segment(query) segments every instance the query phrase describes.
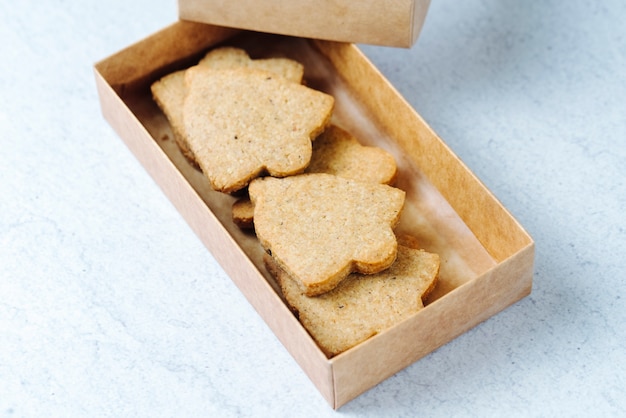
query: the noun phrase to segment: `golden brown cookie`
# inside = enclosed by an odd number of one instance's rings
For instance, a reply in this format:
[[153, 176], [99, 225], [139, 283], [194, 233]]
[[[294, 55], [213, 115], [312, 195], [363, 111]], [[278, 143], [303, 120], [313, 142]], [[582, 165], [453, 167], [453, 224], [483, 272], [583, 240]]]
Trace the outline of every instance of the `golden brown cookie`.
[[[397, 235], [398, 245], [406, 247], [417, 250], [425, 251], [422, 246], [419, 240], [415, 236], [405, 234]], [[436, 285], [438, 280], [438, 273], [434, 280], [430, 282], [430, 285], [424, 289], [423, 288], [422, 299], [424, 302], [429, 297]], [[432, 254], [433, 260], [440, 264], [440, 258], [438, 254]], [[437, 273], [439, 270], [437, 267]]]
[[289, 306], [326, 355], [331, 357], [344, 351], [398, 323], [423, 308], [423, 299], [428, 290], [433, 288], [438, 276], [440, 262], [438, 255], [399, 245], [397, 258], [392, 266], [382, 272], [370, 275], [351, 274], [334, 289], [319, 296], [309, 297], [301, 289], [293, 278], [280, 268], [271, 256], [267, 255], [264, 259], [267, 269], [276, 279]]
[[279, 266], [292, 276], [306, 295], [313, 296], [329, 291], [352, 272], [371, 274], [388, 268], [396, 258], [397, 243], [393, 228], [398, 222], [405, 198], [405, 191], [385, 185], [355, 181], [328, 174], [316, 173], [288, 177], [280, 179], [269, 177], [256, 179], [249, 185], [249, 192], [254, 208], [254, 227], [261, 244], [276, 260]]
[[[165, 115], [169, 122], [176, 142], [184, 156], [193, 164], [198, 167], [194, 156], [187, 143], [183, 123], [183, 106], [186, 93], [185, 82], [185, 70], [181, 70], [166, 75], [151, 85], [152, 96]], [[302, 83], [304, 69], [302, 64], [294, 60], [283, 58], [251, 59], [245, 50], [233, 47], [221, 47], [208, 52], [198, 64], [204, 68], [223, 69], [244, 67], [265, 70], [297, 83]]]
[[265, 71], [246, 68], [222, 70], [205, 69], [197, 66], [186, 71], [185, 78], [187, 89], [183, 110], [184, 130], [189, 147], [214, 190], [231, 193], [242, 189], [253, 179], [264, 173], [279, 177], [300, 173], [309, 165], [312, 149], [311, 141], [324, 130], [330, 119], [334, 105], [333, 96], [289, 81]]
[[193, 154], [189, 148], [184, 134], [183, 117], [183, 108], [185, 93], [185, 82], [184, 76], [185, 70], [179, 70], [163, 77], [151, 85], [151, 89], [154, 100], [165, 115], [171, 127], [174, 138], [183, 155], [192, 163], [197, 166]]
[[215, 69], [224, 69], [244, 67], [249, 68], [254, 68], [267, 71], [296, 83], [302, 83], [304, 74], [304, 68], [302, 64], [294, 60], [287, 58], [278, 57], [255, 59], [250, 58], [246, 51], [242, 49], [234, 47], [221, 47], [210, 51], [199, 61], [198, 65]]
[[246, 229], [250, 229], [254, 228], [254, 206], [248, 196], [237, 199], [232, 206], [232, 217], [233, 221], [239, 228]]
[[351, 179], [386, 184], [392, 184], [396, 177], [397, 167], [395, 160], [391, 154], [381, 148], [361, 145], [357, 139], [347, 131], [335, 125], [331, 125], [314, 141], [311, 161], [305, 172], [312, 173], [328, 173]]

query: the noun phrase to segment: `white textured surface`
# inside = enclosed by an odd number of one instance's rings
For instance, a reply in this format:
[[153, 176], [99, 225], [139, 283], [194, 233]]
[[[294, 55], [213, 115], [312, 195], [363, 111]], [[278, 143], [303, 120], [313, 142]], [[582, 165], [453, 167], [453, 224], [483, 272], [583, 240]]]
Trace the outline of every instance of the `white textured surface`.
[[[171, 23], [177, 16], [175, 1], [42, 1], [0, 2], [0, 369], [0, 417], [35, 416], [336, 416], [156, 186], [101, 117], [91, 64]], [[548, 1], [539, 2], [434, 0], [419, 42], [411, 51], [367, 46], [364, 50], [398, 89], [524, 225], [537, 241], [535, 285], [532, 295], [435, 352], [343, 407], [340, 416], [622, 416], [626, 415], [626, 312], [624, 296], [626, 237], [626, 2]]]

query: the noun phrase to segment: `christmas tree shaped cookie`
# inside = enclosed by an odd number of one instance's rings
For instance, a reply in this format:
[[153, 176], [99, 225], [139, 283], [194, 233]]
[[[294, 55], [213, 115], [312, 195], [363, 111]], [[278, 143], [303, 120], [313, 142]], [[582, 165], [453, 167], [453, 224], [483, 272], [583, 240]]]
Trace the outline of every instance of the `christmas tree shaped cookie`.
[[[296, 83], [302, 83], [304, 68], [302, 64], [294, 60], [279, 57], [260, 59], [252, 59], [245, 50], [233, 47], [222, 47], [209, 51], [199, 62], [197, 66], [214, 69], [245, 68], [254, 68], [267, 71]], [[183, 125], [183, 106], [186, 95], [185, 76], [186, 68], [166, 75], [152, 84], [151, 89], [154, 99], [165, 115], [169, 122], [176, 142], [184, 156], [196, 166], [198, 165], [193, 154], [188, 145]]]
[[389, 267], [395, 260], [397, 253], [397, 243], [393, 228], [398, 222], [405, 198], [405, 191], [386, 185], [355, 181], [328, 174], [304, 174], [280, 179], [268, 177], [256, 179], [249, 185], [249, 194], [254, 207], [254, 225], [257, 236], [265, 250], [272, 255], [278, 266], [289, 274], [308, 297], [330, 291], [352, 272], [370, 274], [379, 272]]
[[384, 271], [370, 275], [351, 274], [334, 289], [319, 296], [311, 297], [304, 294], [294, 279], [278, 266], [272, 257], [266, 256], [264, 260], [267, 268], [276, 279], [290, 308], [327, 356], [332, 357], [405, 319], [423, 308], [423, 301], [434, 287], [438, 277], [440, 262], [438, 255], [404, 245], [400, 242], [397, 258], [393, 265]]
[[184, 131], [189, 146], [197, 162], [215, 190], [230, 193], [244, 188], [253, 179], [264, 173], [279, 177], [301, 173], [309, 164], [312, 151], [311, 141], [324, 130], [330, 119], [334, 105], [333, 97], [324, 93], [290, 81], [265, 71], [246, 68], [221, 70], [207, 69], [197, 66], [186, 71], [185, 80], [187, 91], [183, 109]]

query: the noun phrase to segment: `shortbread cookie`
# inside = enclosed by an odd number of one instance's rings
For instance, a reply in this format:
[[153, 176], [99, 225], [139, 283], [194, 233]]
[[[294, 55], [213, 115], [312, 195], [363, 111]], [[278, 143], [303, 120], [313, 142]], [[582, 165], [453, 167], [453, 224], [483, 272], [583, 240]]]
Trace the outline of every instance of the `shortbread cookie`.
[[349, 132], [335, 125], [331, 125], [314, 141], [311, 161], [305, 172], [312, 173], [328, 173], [351, 179], [386, 184], [392, 184], [396, 177], [397, 167], [395, 160], [391, 154], [381, 148], [361, 145], [357, 139]]
[[[291, 81], [301, 84], [303, 77], [304, 69], [302, 64], [294, 60], [283, 58], [251, 59], [244, 49], [232, 47], [221, 47], [208, 52], [198, 64], [203, 67], [217, 69], [223, 69], [244, 67], [265, 70]], [[184, 132], [183, 121], [183, 106], [186, 93], [185, 84], [185, 70], [179, 70], [163, 77], [151, 85], [151, 89], [154, 99], [165, 115], [169, 122], [176, 142], [184, 156], [192, 163], [197, 166], [194, 156], [187, 143]]]
[[[361, 145], [355, 137], [345, 130], [335, 125], [330, 125], [313, 143], [312, 157], [309, 166], [305, 169], [305, 173], [326, 173], [361, 181], [385, 184], [392, 184], [396, 177], [397, 167], [395, 160], [391, 154], [381, 148]], [[232, 209], [232, 217], [234, 222], [243, 229], [253, 228], [253, 205], [246, 196], [234, 202]]]
[[398, 222], [405, 198], [405, 191], [385, 185], [355, 181], [328, 174], [306, 174], [279, 179], [270, 177], [256, 179], [249, 185], [249, 194], [254, 207], [254, 227], [261, 244], [276, 260], [279, 266], [294, 278], [303, 292], [309, 296], [318, 295], [332, 289], [351, 272], [371, 274], [389, 267], [396, 258], [397, 244], [393, 228]]
[[399, 245], [397, 258], [393, 265], [382, 272], [370, 275], [351, 274], [334, 289], [319, 296], [309, 297], [301, 290], [296, 281], [277, 265], [273, 258], [268, 255], [264, 258], [267, 270], [276, 278], [288, 305], [327, 356], [331, 357], [344, 351], [398, 323], [423, 308], [423, 299], [428, 290], [433, 288], [438, 276], [440, 262], [438, 255]]
[[165, 115], [170, 125], [175, 140], [183, 155], [191, 162], [197, 166], [193, 154], [189, 148], [185, 139], [183, 121], [183, 108], [185, 93], [185, 85], [184, 76], [185, 70], [179, 70], [163, 77], [151, 85], [151, 89], [154, 100]]
[[254, 206], [248, 196], [237, 199], [232, 206], [232, 217], [233, 221], [239, 228], [244, 229], [252, 229], [254, 226]]
[[[398, 246], [402, 246], [407, 247], [411, 249], [425, 251], [422, 246], [419, 240], [414, 236], [405, 234], [397, 235]], [[422, 300], [425, 301], [430, 295], [434, 289], [438, 281], [439, 275], [437, 274], [436, 278], [431, 282], [429, 286], [424, 289], [422, 295]], [[440, 258], [438, 254], [431, 254], [431, 256], [437, 264], [437, 273], [439, 272], [439, 268]]]
[[187, 92], [183, 108], [184, 131], [189, 147], [214, 190], [231, 193], [244, 188], [253, 179], [264, 173], [278, 177], [282, 177], [300, 173], [309, 165], [312, 151], [311, 141], [324, 130], [330, 119], [334, 105], [334, 98], [327, 94], [289, 81], [265, 71], [245, 68], [222, 70], [205, 69], [197, 66], [189, 69], [185, 73]]
[[245, 67], [258, 69], [268, 71], [276, 75], [297, 83], [301, 83], [304, 75], [304, 66], [297, 61], [287, 58], [278, 57], [255, 59], [250, 58], [246, 51], [242, 49], [234, 47], [220, 47], [209, 52], [199, 61], [198, 65], [215, 69], [224, 69]]

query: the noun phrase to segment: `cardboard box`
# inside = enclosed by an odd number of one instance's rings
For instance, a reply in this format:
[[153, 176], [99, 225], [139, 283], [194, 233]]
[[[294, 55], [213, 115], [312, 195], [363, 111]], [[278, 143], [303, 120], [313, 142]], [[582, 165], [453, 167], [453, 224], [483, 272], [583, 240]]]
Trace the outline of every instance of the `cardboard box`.
[[[511, 215], [432, 130], [353, 44], [262, 34], [184, 21], [180, 21], [94, 65], [96, 82], [104, 116], [160, 186], [202, 241], [306, 373], [332, 407], [337, 408], [484, 320], [530, 293], [533, 273], [534, 242]], [[309, 86], [332, 94], [336, 99], [335, 119], [364, 143], [383, 147], [395, 155], [399, 168], [397, 186], [407, 191], [407, 201], [398, 229], [418, 237], [428, 251], [439, 253], [442, 261], [439, 283], [424, 309], [410, 318], [333, 358], [326, 357], [284, 303], [275, 283], [263, 266], [261, 248], [253, 234], [243, 232], [231, 222], [231, 205], [234, 198], [211, 190], [203, 175], [191, 166], [179, 152], [167, 121], [152, 99], [149, 89], [151, 83], [167, 73], [193, 64], [212, 46], [223, 43], [244, 47], [254, 58], [277, 52], [301, 61], [306, 67], [305, 77]]]
[[401, 47], [409, 47], [415, 43], [421, 29], [431, 0], [407, 0], [391, 1], [369, 0], [326, 0], [308, 1], [280, 0], [241, 0], [234, 2], [227, 0], [178, 0], [179, 14], [181, 19], [230, 27], [257, 31], [310, 38]]

